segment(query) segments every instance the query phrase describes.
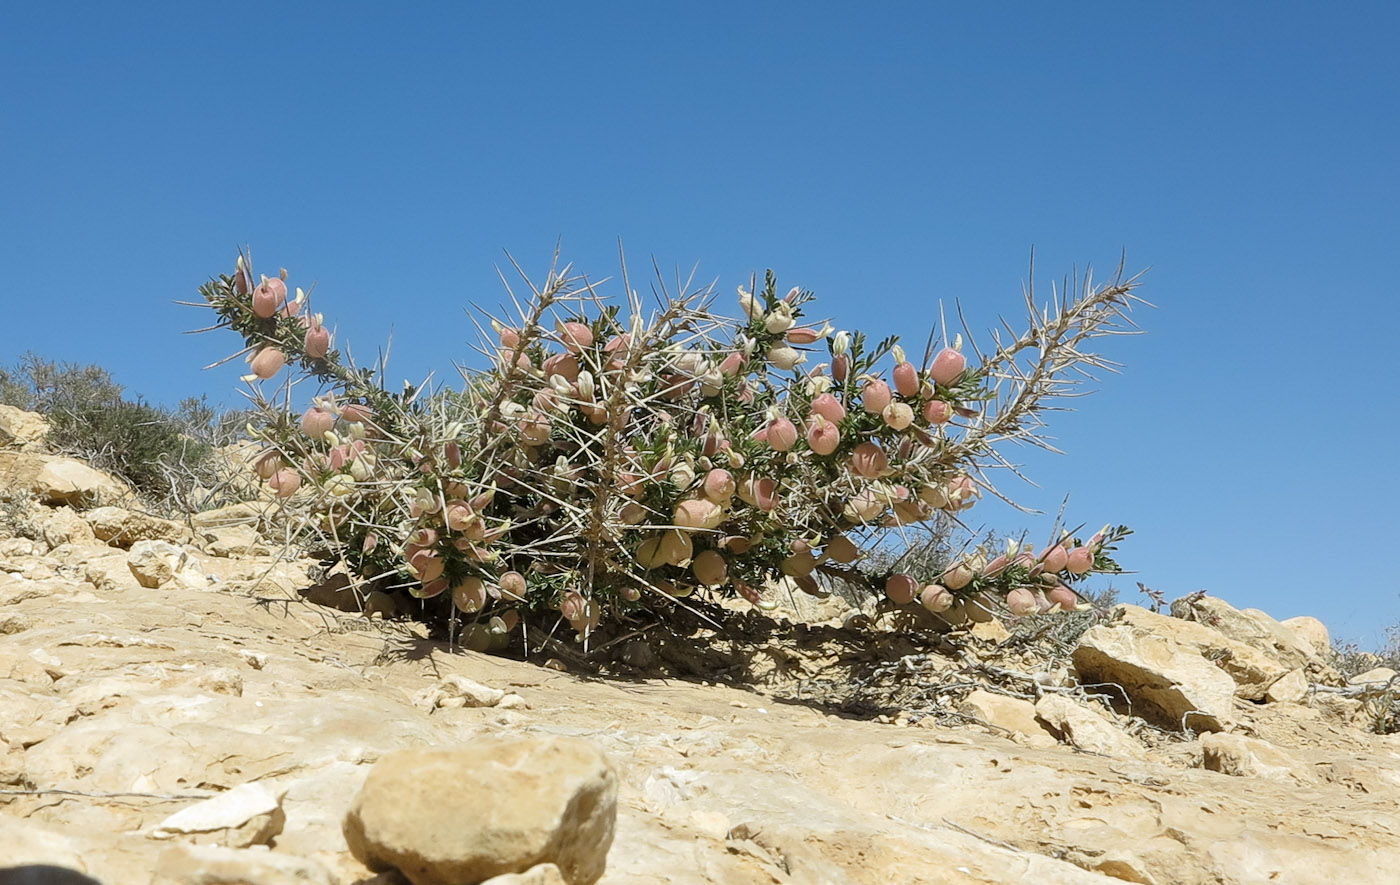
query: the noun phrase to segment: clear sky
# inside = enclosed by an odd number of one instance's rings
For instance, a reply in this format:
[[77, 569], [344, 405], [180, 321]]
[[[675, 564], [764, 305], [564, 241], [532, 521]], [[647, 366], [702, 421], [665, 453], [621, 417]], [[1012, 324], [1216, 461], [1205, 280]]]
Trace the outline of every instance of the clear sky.
[[[1018, 501], [1053, 512], [1068, 493], [1072, 520], [1134, 526], [1120, 559], [1141, 575], [1118, 582], [1127, 601], [1141, 601], [1134, 579], [1176, 596], [1198, 589], [1281, 616], [1317, 614], [1340, 636], [1375, 644], [1400, 616], [1400, 587], [1387, 563], [1397, 549], [1396, 257], [1400, 257], [1400, 8], [1392, 3], [1012, 4], [630, 3], [14, 4], [0, 6], [0, 175], [0, 363], [31, 350], [49, 358], [102, 364], [131, 392], [169, 405], [195, 392], [237, 406], [237, 367], [199, 371], [234, 348], [232, 336], [180, 336], [207, 316], [175, 305], [249, 243], [262, 269], [286, 265], [363, 361], [393, 332], [395, 375], [451, 379], [475, 334], [462, 306], [499, 303], [503, 249], [541, 271], [557, 239], [578, 267], [600, 277], [614, 273], [618, 237], [637, 264], [699, 269], [725, 292], [767, 267], [815, 292], [839, 325], [912, 333], [918, 353], [939, 299], [961, 299], [977, 327], [1016, 314], [1032, 245], [1041, 286], [1088, 265], [1106, 274], [1125, 249], [1130, 272], [1150, 267], [1141, 293], [1159, 306], [1136, 315], [1146, 335], [1107, 342], [1105, 352], [1127, 366], [1052, 428], [1066, 457], [1025, 456], [1039, 489], [1007, 485]], [[1017, 520], [991, 506], [971, 511], [992, 526], [1049, 532], [1050, 515]]]

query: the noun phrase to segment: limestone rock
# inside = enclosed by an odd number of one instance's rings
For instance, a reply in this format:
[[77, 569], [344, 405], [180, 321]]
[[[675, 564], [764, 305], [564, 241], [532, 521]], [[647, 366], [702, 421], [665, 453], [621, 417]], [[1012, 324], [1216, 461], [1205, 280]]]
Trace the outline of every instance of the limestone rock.
[[281, 805], [281, 797], [270, 792], [260, 784], [246, 783], [185, 808], [166, 818], [151, 831], [154, 838], [183, 837], [198, 844], [212, 844], [235, 848], [243, 848], [254, 845], [265, 845], [282, 830], [285, 820]]
[[44, 508], [37, 514], [36, 523], [39, 529], [39, 534], [51, 550], [66, 544], [82, 544], [96, 541], [94, 533], [82, 516], [68, 506], [59, 506], [52, 508]]
[[436, 686], [424, 690], [415, 697], [415, 702], [420, 706], [431, 709], [435, 707], [490, 707], [498, 705], [507, 695], [505, 691], [487, 686], [465, 677], [455, 674], [444, 679]]
[[85, 508], [120, 499], [129, 494], [128, 490], [114, 478], [73, 458], [3, 450], [0, 454], [0, 489], [11, 488], [28, 490], [38, 496], [42, 502], [53, 505], [64, 504], [79, 508]]
[[1327, 658], [1331, 653], [1331, 642], [1329, 630], [1321, 620], [1310, 616], [1298, 616], [1281, 621], [1279, 625], [1291, 631], [1299, 638], [1308, 643], [1319, 657]]
[[318, 861], [261, 849], [244, 849], [207, 846], [179, 845], [166, 850], [159, 856], [151, 885], [283, 885], [336, 885], [336, 878]]
[[1145, 757], [1144, 749], [1139, 743], [1124, 733], [1101, 714], [1062, 695], [1053, 694], [1042, 697], [1034, 706], [1034, 712], [1049, 728], [1052, 732], [1079, 749], [1117, 758], [1141, 759]]
[[46, 865], [88, 873], [90, 869], [83, 859], [83, 846], [80, 839], [57, 828], [7, 815], [0, 819], [0, 861], [7, 867], [27, 865]]
[[1261, 777], [1273, 780], [1304, 784], [1313, 783], [1316, 779], [1285, 751], [1266, 741], [1234, 734], [1218, 733], [1201, 736], [1200, 742], [1203, 753], [1203, 767], [1209, 770], [1240, 777]]
[[481, 885], [567, 885], [567, 881], [563, 876], [558, 867], [551, 863], [535, 865], [525, 872], [507, 874], [493, 877], [485, 881]]
[[1198, 597], [1184, 597], [1173, 602], [1171, 608], [1174, 616], [1204, 624], [1233, 640], [1247, 644], [1265, 653], [1288, 669], [1306, 665], [1317, 657], [1311, 645], [1262, 611], [1254, 609], [1238, 610], [1221, 599], [1207, 595]]
[[211, 555], [225, 558], [234, 557], [268, 555], [273, 552], [254, 527], [249, 525], [232, 525], [214, 528], [206, 528], [201, 531], [201, 548]]
[[393, 751], [376, 762], [345, 819], [345, 836], [352, 853], [374, 871], [396, 868], [415, 885], [454, 885], [527, 870], [540, 863], [554, 863], [570, 885], [588, 885], [602, 876], [613, 838], [616, 814], [617, 773], [596, 746], [575, 738], [551, 737], [522, 740], [481, 738], [455, 748]]
[[1384, 686], [1396, 678], [1397, 671], [1388, 667], [1380, 666], [1347, 678], [1348, 685], [1369, 685]]
[[133, 544], [126, 558], [128, 568], [141, 586], [149, 588], [158, 588], [169, 584], [188, 589], [209, 589], [209, 580], [197, 561], [181, 548], [164, 541], [138, 541]]
[[1309, 683], [1305, 670], [1301, 668], [1295, 668], [1270, 686], [1266, 694], [1266, 699], [1272, 703], [1301, 703], [1306, 699], [1309, 689]]
[[1235, 695], [1250, 700], [1263, 700], [1268, 687], [1288, 672], [1290, 668], [1255, 646], [1232, 639], [1203, 623], [1157, 614], [1136, 606], [1124, 605], [1116, 608], [1117, 623], [1135, 627], [1142, 631], [1170, 633], [1176, 641], [1187, 645], [1228, 674], [1236, 682]]
[[41, 414], [25, 411], [9, 405], [0, 404], [0, 448], [8, 448], [31, 452], [41, 451], [43, 440], [49, 431], [49, 424]]
[[1168, 728], [1216, 732], [1231, 722], [1235, 683], [1232, 678], [1201, 655], [1183, 635], [1199, 625], [1150, 613], [1136, 606], [1120, 605], [1114, 610], [1121, 615], [1116, 621], [1094, 626], [1084, 634], [1072, 657], [1082, 684], [1102, 683], [1120, 686], [1131, 702], [1132, 712]]
[[189, 528], [182, 523], [112, 506], [103, 506], [85, 513], [85, 518], [96, 538], [118, 547], [129, 548], [134, 542], [142, 540], [158, 540], [178, 544], [185, 543], [193, 538]]
[[1057, 743], [1036, 717], [1036, 707], [1028, 701], [996, 694], [978, 689], [973, 691], [959, 706], [959, 711], [988, 723], [998, 729], [1003, 729], [1013, 735], [1018, 735], [1033, 746], [1050, 746]]

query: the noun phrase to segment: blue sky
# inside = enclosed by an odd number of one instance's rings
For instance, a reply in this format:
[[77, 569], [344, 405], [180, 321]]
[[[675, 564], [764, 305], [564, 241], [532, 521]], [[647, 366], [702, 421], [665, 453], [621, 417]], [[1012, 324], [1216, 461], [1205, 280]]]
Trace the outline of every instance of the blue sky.
[[[0, 363], [26, 352], [106, 366], [130, 391], [167, 404], [197, 392], [235, 406], [238, 368], [199, 371], [234, 347], [231, 337], [180, 335], [206, 317], [175, 305], [249, 243], [262, 268], [288, 266], [294, 284], [317, 283], [318, 307], [364, 360], [393, 332], [395, 375], [451, 377], [475, 335], [462, 306], [498, 303], [503, 249], [541, 271], [557, 239], [580, 270], [613, 274], [619, 237], [636, 264], [699, 270], [727, 293], [756, 270], [814, 290], [838, 324], [922, 337], [939, 300], [961, 299], [976, 327], [1016, 314], [1032, 245], [1041, 286], [1088, 264], [1107, 274], [1126, 250], [1129, 271], [1151, 267], [1141, 293], [1159, 306], [1136, 315], [1146, 335], [1108, 342], [1104, 351], [1127, 366], [1052, 428], [1067, 456], [1024, 455], [1039, 488], [1006, 487], [1020, 502], [1053, 512], [1068, 493], [1071, 519], [1134, 526], [1121, 560], [1142, 574], [1118, 583], [1133, 601], [1137, 578], [1174, 596], [1198, 589], [1281, 616], [1318, 614], [1341, 636], [1375, 644], [1400, 616], [1400, 589], [1383, 551], [1396, 549], [1396, 276], [1390, 265], [1400, 251], [1400, 64], [1393, 46], [1400, 10], [1392, 4], [700, 4], [158, 4], [9, 4], [0, 13], [7, 51], [0, 55], [0, 262], [6, 270]], [[991, 525], [1047, 533], [1051, 516], [1018, 519], [991, 506], [972, 512]]]

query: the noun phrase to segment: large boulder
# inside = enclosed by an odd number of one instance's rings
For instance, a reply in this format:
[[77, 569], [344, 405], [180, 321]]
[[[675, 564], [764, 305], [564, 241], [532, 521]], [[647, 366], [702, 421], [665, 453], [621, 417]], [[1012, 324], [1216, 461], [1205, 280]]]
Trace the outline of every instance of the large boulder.
[[1190, 639], [1191, 629], [1200, 625], [1154, 614], [1134, 605], [1119, 605], [1108, 622], [1094, 626], [1083, 635], [1072, 657], [1081, 683], [1114, 687], [1102, 690], [1117, 704], [1125, 704], [1129, 711], [1166, 728], [1202, 731], [1219, 731], [1231, 722], [1236, 680], [1204, 657]]
[[494, 876], [526, 872], [538, 864], [553, 863], [570, 885], [587, 885], [601, 878], [614, 834], [618, 777], [611, 764], [594, 744], [575, 738], [554, 737], [518, 740], [481, 738], [458, 747], [403, 750], [387, 754], [375, 764], [345, 818], [344, 833], [351, 852], [373, 871], [397, 869], [414, 885], [454, 885], [480, 882]]
[[45, 437], [49, 430], [48, 422], [42, 415], [22, 410], [12, 406], [0, 404], [0, 448], [9, 448], [32, 452], [40, 451]]
[[129, 490], [110, 475], [94, 469], [80, 461], [69, 457], [37, 454], [30, 452], [0, 450], [0, 490], [11, 489], [27, 490], [35, 495], [44, 503], [52, 505], [65, 504], [82, 509], [121, 499], [129, 495]]

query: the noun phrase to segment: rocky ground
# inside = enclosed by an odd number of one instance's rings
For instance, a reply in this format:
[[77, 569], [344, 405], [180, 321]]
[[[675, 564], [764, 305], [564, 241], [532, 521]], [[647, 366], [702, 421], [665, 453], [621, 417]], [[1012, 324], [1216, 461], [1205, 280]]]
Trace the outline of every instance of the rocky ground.
[[[553, 665], [450, 650], [411, 620], [371, 618], [316, 604], [312, 562], [283, 558], [265, 508], [246, 503], [175, 523], [104, 503], [123, 500], [120, 485], [78, 463], [39, 452], [14, 418], [0, 421], [0, 709], [0, 867], [0, 882], [77, 880], [17, 877], [16, 867], [50, 864], [104, 883], [398, 883], [467, 882], [740, 883], [1393, 883], [1400, 861], [1400, 737], [1370, 730], [1394, 699], [1385, 669], [1343, 680], [1321, 624], [1309, 618], [1282, 623], [1207, 596], [1179, 601], [1172, 616], [1121, 605], [1078, 638], [1064, 660], [1036, 659], [1033, 649], [995, 624], [918, 645], [876, 623], [854, 625], [839, 601], [789, 601], [785, 612], [736, 614], [710, 645], [684, 654], [654, 630], [627, 639], [613, 675], [596, 675], [559, 645]], [[514, 821], [512, 833], [462, 831], [475, 818]]]

